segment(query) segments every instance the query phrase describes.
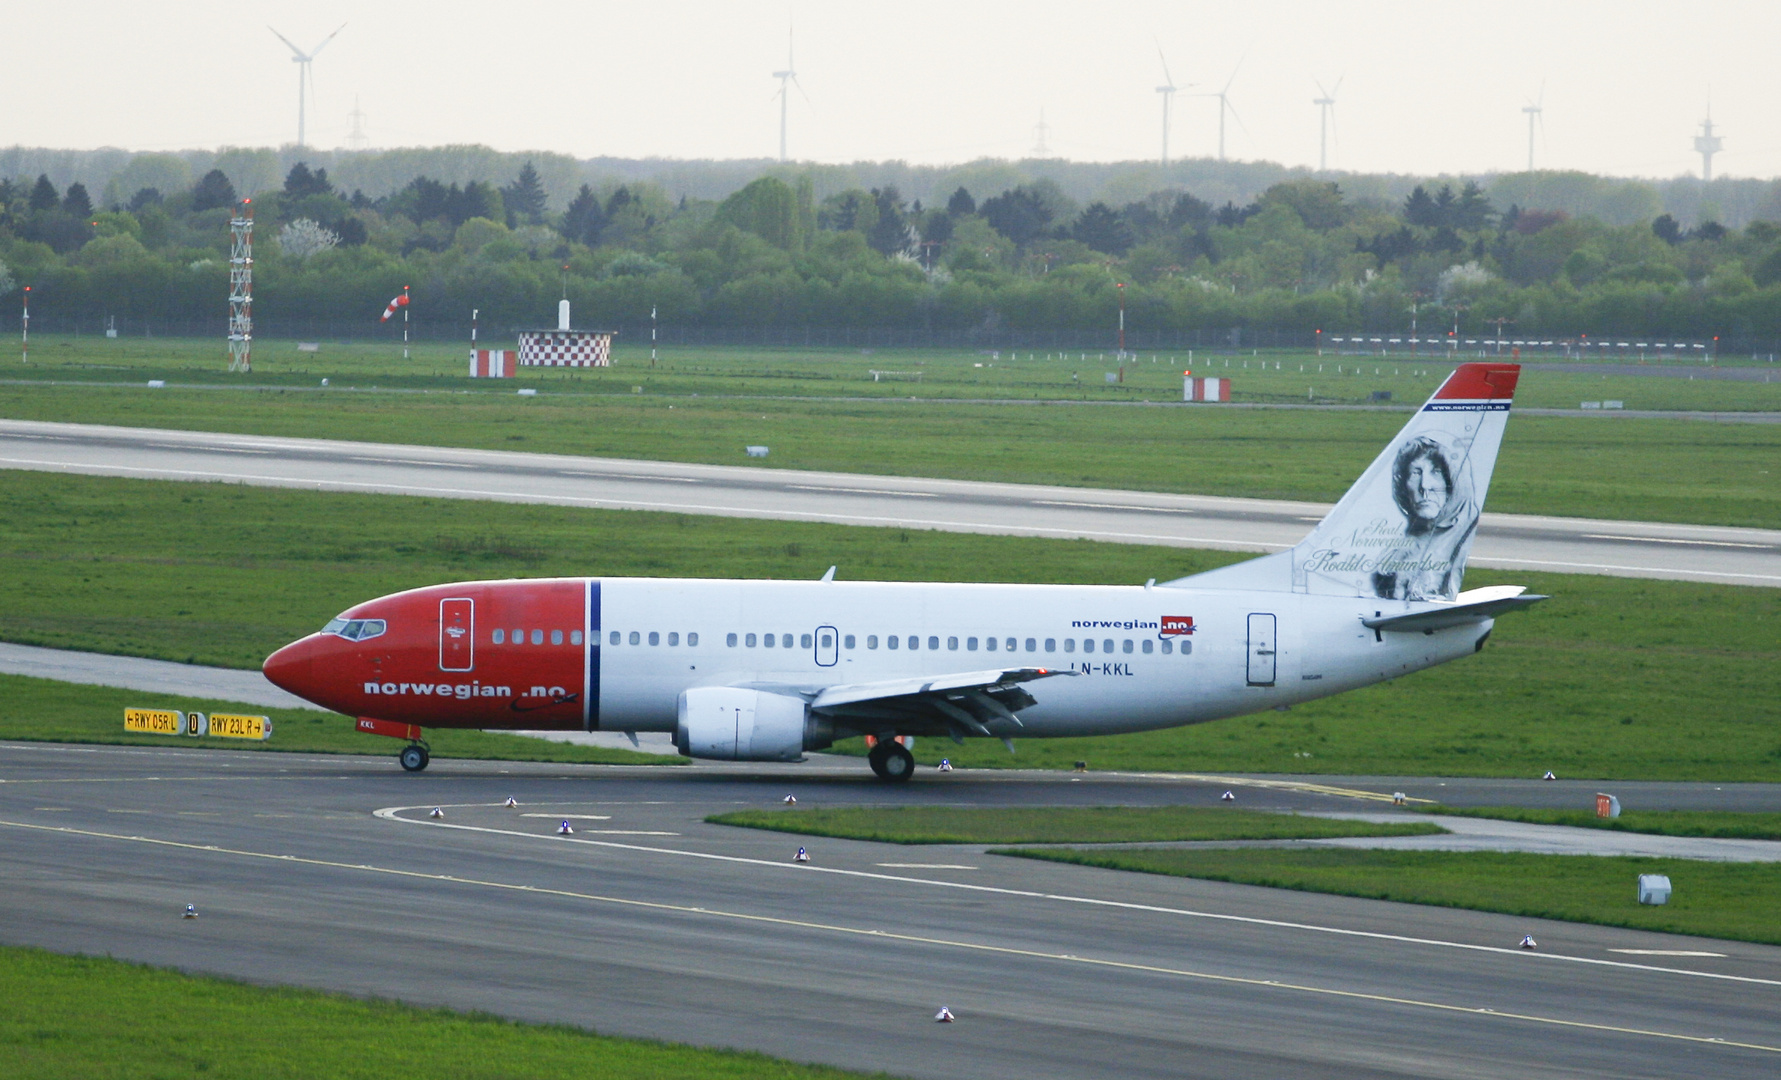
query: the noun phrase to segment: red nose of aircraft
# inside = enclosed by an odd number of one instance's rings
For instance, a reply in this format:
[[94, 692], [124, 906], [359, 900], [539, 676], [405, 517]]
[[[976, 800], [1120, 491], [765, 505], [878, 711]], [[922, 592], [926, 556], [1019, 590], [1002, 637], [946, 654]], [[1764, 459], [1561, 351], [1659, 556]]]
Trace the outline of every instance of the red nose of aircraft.
[[326, 651], [328, 639], [321, 635], [311, 635], [279, 649], [264, 661], [262, 671], [273, 684], [295, 695], [320, 704], [321, 689], [316, 666], [318, 655]]

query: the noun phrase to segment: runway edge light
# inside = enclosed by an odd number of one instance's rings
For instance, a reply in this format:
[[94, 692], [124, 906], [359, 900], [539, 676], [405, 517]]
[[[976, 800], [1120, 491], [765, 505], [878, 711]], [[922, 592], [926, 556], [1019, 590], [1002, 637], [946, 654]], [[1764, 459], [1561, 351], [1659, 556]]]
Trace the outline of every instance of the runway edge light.
[[1221, 801], [1230, 802], [1235, 800], [1234, 792], [1230, 790], [1226, 790], [1220, 797]]
[[1531, 934], [1523, 937], [1520, 942], [1519, 947], [1525, 950], [1531, 950], [1537, 948], [1537, 943]]
[[942, 1006], [936, 1014], [934, 1018], [936, 1022], [943, 1023], [950, 1023], [954, 1022], [954, 1016], [948, 1007]]
[[186, 907], [181, 918], [188, 919], [195, 919], [198, 917], [195, 905], [189, 903]]
[[794, 863], [808, 863], [810, 860], [809, 855], [805, 847], [800, 846], [797, 851], [793, 859]]
[[444, 815], [441, 807], [434, 807], [429, 814], [429, 818], [434, 819], [443, 819], [445, 815]]
[[557, 831], [558, 835], [571, 835], [574, 831], [569, 821], [565, 819], [561, 821]]
[[783, 803], [789, 805], [794, 805], [798, 802], [794, 795], [788, 793], [782, 800]]
[[515, 798], [510, 796], [505, 799], [503, 804], [504, 808], [517, 808], [518, 804]]

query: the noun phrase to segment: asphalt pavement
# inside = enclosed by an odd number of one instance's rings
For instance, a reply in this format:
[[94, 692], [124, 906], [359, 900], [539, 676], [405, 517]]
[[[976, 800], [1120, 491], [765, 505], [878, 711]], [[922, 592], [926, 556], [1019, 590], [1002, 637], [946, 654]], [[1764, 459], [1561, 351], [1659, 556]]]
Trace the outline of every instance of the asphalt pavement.
[[[1218, 803], [1218, 784], [1124, 778], [956, 773], [889, 789], [856, 772], [771, 765], [662, 769], [436, 761], [425, 774], [405, 775], [389, 760], [175, 749], [0, 744], [0, 940], [212, 972], [260, 983], [305, 985], [683, 1042], [754, 1049], [790, 1058], [918, 1077], [1619, 1077], [1771, 1077], [1781, 1065], [1781, 948], [1005, 859], [970, 850], [800, 838], [704, 824], [711, 811], [776, 805], [794, 791], [803, 805]], [[1294, 789], [1252, 789], [1246, 804], [1313, 810], [1352, 806], [1352, 799]], [[932, 1022], [943, 1004], [958, 1022]], [[790, 861], [801, 842], [812, 862]]]
[[[1296, 545], [1330, 507], [1313, 503], [709, 465], [8, 420], [0, 420], [0, 467], [169, 480], [232, 482], [266, 486], [627, 509], [1266, 552]], [[1485, 513], [1470, 561], [1493, 568], [1588, 573], [1781, 587], [1781, 530], [1771, 530]]]

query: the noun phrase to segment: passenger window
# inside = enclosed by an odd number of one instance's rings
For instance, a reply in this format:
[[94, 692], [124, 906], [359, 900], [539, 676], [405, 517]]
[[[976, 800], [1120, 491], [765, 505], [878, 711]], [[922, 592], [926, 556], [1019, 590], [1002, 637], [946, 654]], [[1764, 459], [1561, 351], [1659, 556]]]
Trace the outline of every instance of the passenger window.
[[909, 650], [918, 650], [920, 646], [920, 637], [912, 635], [907, 638], [906, 644]]
[[856, 646], [856, 640], [855, 636], [850, 634], [843, 637], [843, 645], [846, 650], [853, 650]]
[[670, 632], [667, 636], [667, 644], [672, 647], [679, 645], [679, 634], [676, 632]]
[[733, 648], [737, 646], [738, 642], [738, 635], [734, 632], [727, 634], [726, 645]]
[[939, 650], [940, 639], [936, 636], [932, 636], [928, 638], [927, 647], [930, 650]]
[[1093, 653], [1095, 650], [1095, 643], [1093, 639], [1084, 639], [1082, 645], [1083, 651], [1086, 653]]
[[550, 643], [553, 645], [562, 645], [564, 640], [563, 633], [560, 629], [555, 629], [550, 632]]
[[1189, 640], [1183, 640], [1180, 644], [1180, 651], [1182, 655], [1189, 655], [1192, 651], [1192, 642]]
[[1154, 642], [1149, 639], [1145, 639], [1142, 643], [1142, 653], [1148, 655], [1153, 652]]
[[1167, 655], [1173, 653], [1173, 642], [1165, 639], [1161, 643], [1160, 647], [1163, 654]]
[[1045, 639], [1044, 647], [1044, 651], [1048, 653], [1055, 652], [1056, 650], [1056, 639]]
[[1008, 638], [1005, 642], [1005, 650], [1009, 652], [1015, 651], [1017, 646], [1017, 640], [1013, 638]]
[[530, 632], [530, 640], [532, 645], [542, 645], [544, 638], [543, 630], [535, 629]]
[[639, 632], [635, 631], [629, 632], [628, 641], [630, 645], [638, 645], [641, 641], [641, 636]]
[[808, 649], [812, 647], [812, 636], [809, 634], [804, 634], [800, 636], [799, 648]]
[[993, 637], [987, 637], [984, 642], [985, 650], [992, 652], [997, 650], [997, 639]]
[[822, 648], [827, 649], [833, 647], [833, 636], [828, 633], [822, 633], [820, 640], [820, 644]]
[[887, 637], [887, 649], [895, 650], [900, 647], [900, 638], [894, 634]]
[[977, 651], [979, 644], [978, 639], [974, 637], [967, 637], [966, 642], [966, 647], [967, 651]]
[[1131, 654], [1134, 650], [1134, 643], [1132, 639], [1124, 639], [1122, 645], [1122, 651], [1126, 654]]
[[875, 635], [868, 635], [866, 639], [866, 647], [870, 650], [876, 650], [878, 647], [878, 637]]
[[793, 635], [789, 634], [782, 635], [781, 644], [783, 647], [788, 649], [793, 647]]
[[745, 644], [747, 648], [756, 648], [757, 640], [756, 634], [750, 633], [746, 635]]
[[763, 637], [763, 643], [765, 647], [772, 648], [776, 646], [777, 642], [776, 635], [772, 634], [765, 634]]
[[[514, 628], [511, 633], [511, 640], [513, 644], [519, 645], [524, 644], [524, 629]], [[618, 643], [615, 640], [614, 644]]]
[[610, 632], [609, 641], [610, 645], [617, 646], [621, 643], [621, 637], [620, 632], [616, 631]]
[[1037, 652], [1037, 644], [1036, 639], [1028, 638], [1025, 643], [1025, 648], [1028, 653]]
[[686, 641], [687, 647], [696, 647], [698, 644], [699, 635], [695, 632], [687, 634]]
[[579, 646], [583, 644], [583, 632], [579, 630], [572, 631], [570, 638], [571, 644]]
[[947, 648], [952, 651], [957, 651], [959, 647], [959, 639], [955, 636], [947, 638]]
[[648, 644], [651, 646], [659, 646], [660, 642], [660, 633], [652, 631], [648, 635]]
[[505, 634], [503, 629], [496, 628], [492, 633], [491, 642], [494, 644], [504, 644]]
[[1112, 639], [1105, 639], [1102, 644], [1103, 652], [1111, 654], [1114, 650], [1114, 643]]
[[1073, 653], [1075, 650], [1075, 643], [1074, 639], [1064, 639], [1064, 653]]

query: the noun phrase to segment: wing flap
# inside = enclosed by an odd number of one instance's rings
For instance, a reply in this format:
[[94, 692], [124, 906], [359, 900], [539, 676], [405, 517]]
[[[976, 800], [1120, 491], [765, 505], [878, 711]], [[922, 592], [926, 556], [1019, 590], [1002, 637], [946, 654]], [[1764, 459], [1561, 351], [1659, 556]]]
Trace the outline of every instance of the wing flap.
[[1017, 684], [1058, 675], [1075, 675], [1073, 671], [1038, 668], [1001, 669], [828, 687], [821, 691], [810, 703], [813, 710], [871, 701], [964, 691], [989, 691], [1014, 688]]

